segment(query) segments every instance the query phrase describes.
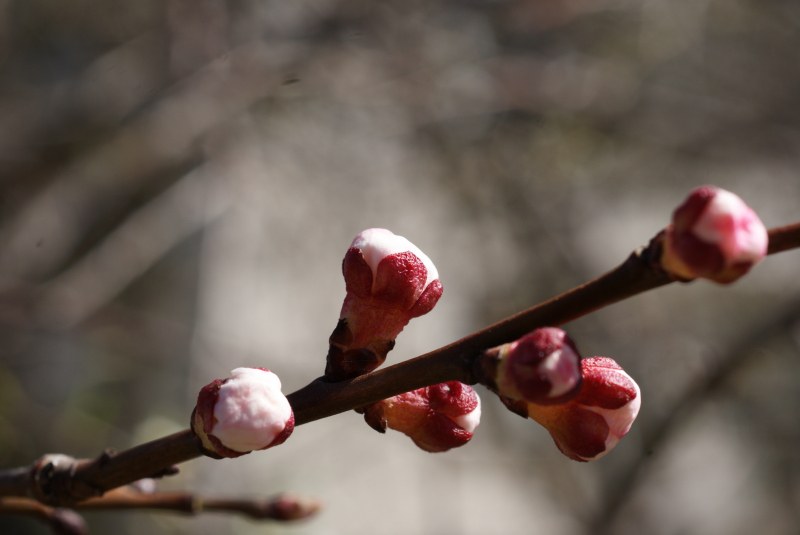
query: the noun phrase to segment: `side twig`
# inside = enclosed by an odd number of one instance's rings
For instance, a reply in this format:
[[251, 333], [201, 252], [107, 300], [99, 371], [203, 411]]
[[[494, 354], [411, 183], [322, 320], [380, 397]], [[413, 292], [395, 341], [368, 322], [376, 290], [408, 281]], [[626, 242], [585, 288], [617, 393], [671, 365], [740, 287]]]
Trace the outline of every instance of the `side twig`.
[[72, 509], [56, 508], [45, 505], [35, 500], [15, 497], [0, 497], [0, 514], [11, 514], [27, 516], [38, 519], [49, 525], [53, 532], [60, 535], [84, 535], [88, 533], [85, 522], [81, 516]]
[[283, 494], [267, 499], [224, 498], [214, 497], [204, 497], [184, 492], [160, 492], [146, 493], [135, 490], [128, 485], [110, 491], [103, 496], [89, 499], [76, 505], [76, 509], [85, 510], [153, 509], [196, 515], [209, 512], [231, 512], [241, 514], [255, 520], [268, 520], [287, 521], [298, 520], [309, 517], [318, 511], [320, 506], [317, 502], [287, 494]]
[[288, 494], [283, 494], [267, 499], [203, 497], [183, 492], [143, 492], [130, 486], [125, 486], [110, 491], [101, 497], [91, 498], [75, 505], [73, 509], [54, 508], [30, 498], [8, 497], [0, 498], [0, 514], [13, 514], [29, 516], [46, 522], [56, 534], [83, 535], [87, 532], [84, 520], [76, 510], [155, 510], [193, 515], [212, 512], [237, 513], [254, 520], [291, 521], [301, 520], [314, 515], [321, 508], [318, 502], [301, 498]]

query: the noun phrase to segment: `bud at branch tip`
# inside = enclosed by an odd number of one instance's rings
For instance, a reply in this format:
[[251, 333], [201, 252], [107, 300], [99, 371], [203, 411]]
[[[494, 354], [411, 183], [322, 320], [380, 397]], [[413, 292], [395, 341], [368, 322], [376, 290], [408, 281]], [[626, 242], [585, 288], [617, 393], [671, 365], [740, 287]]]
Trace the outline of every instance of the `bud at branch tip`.
[[768, 233], [757, 214], [736, 195], [728, 191], [712, 186], [703, 186], [692, 191], [684, 202], [674, 211], [671, 224], [666, 228], [661, 263], [662, 268], [677, 278], [689, 280], [696, 278], [704, 278], [723, 284], [731, 283], [745, 274], [766, 255], [768, 244]]

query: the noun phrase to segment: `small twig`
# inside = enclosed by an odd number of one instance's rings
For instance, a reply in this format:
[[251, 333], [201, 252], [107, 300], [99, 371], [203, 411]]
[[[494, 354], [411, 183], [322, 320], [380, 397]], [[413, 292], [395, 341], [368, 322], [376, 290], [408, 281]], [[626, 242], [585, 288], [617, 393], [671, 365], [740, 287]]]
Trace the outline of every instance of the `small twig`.
[[[635, 252], [621, 265], [602, 276], [441, 348], [415, 358], [350, 380], [334, 383], [318, 379], [288, 397], [294, 411], [296, 426], [360, 407], [417, 388], [451, 380], [472, 384], [476, 383], [475, 362], [483, 350], [511, 341], [538, 327], [562, 324], [624, 299], [673, 282], [672, 278], [659, 267], [661, 234], [646, 247]], [[112, 455], [104, 455], [97, 459], [63, 463], [59, 467], [43, 464], [51, 469], [42, 473], [42, 462], [37, 463], [26, 473], [24, 468], [0, 472], [0, 495], [34, 496], [47, 504], [72, 504], [134, 481], [167, 473], [175, 465], [203, 455], [198, 441], [189, 429]], [[800, 223], [770, 230], [770, 254], [800, 247]]]
[[[312, 517], [320, 508], [320, 504], [313, 500], [299, 498], [288, 494], [283, 494], [267, 499], [223, 498], [206, 498], [183, 492], [164, 492], [144, 493], [127, 485], [107, 492], [104, 496], [89, 499], [75, 505], [75, 509], [86, 510], [156, 510], [194, 515], [211, 512], [238, 513], [255, 520], [294, 521]], [[0, 499], [0, 514], [12, 514], [29, 516], [43, 520], [50, 525], [55, 533], [69, 535], [85, 535], [87, 532], [85, 523], [80, 515], [72, 509], [54, 508], [30, 498], [6, 497]]]
[[165, 492], [143, 493], [126, 486], [110, 491], [103, 496], [87, 500], [76, 505], [77, 509], [85, 510], [130, 509], [156, 509], [196, 515], [206, 512], [230, 512], [242, 514], [256, 520], [268, 520], [289, 521], [307, 518], [316, 513], [320, 507], [318, 502], [307, 499], [303, 499], [287, 494], [282, 494], [269, 499], [259, 499], [203, 497], [183, 492]]
[[85, 522], [79, 514], [70, 509], [49, 507], [33, 499], [13, 497], [0, 497], [0, 514], [9, 514], [29, 516], [43, 521], [48, 524], [54, 533], [58, 535], [84, 535], [88, 533]]
[[206, 499], [203, 503], [203, 509], [207, 511], [222, 511], [237, 512], [255, 519], [268, 519], [284, 521], [300, 520], [314, 515], [321, 507], [319, 503], [313, 500], [301, 499], [285, 494], [266, 501], [221, 499]]

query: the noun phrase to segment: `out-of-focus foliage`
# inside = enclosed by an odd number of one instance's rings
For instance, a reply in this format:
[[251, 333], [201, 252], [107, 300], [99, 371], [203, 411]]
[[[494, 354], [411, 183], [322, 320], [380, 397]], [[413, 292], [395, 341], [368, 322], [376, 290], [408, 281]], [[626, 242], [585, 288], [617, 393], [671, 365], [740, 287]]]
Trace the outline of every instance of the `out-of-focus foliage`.
[[[347, 244], [363, 227], [384, 226], [411, 239], [435, 260], [446, 291], [437, 309], [402, 332], [388, 363], [425, 352], [608, 269], [666, 224], [671, 210], [697, 184], [712, 183], [739, 193], [771, 227], [798, 219], [800, 202], [800, 4], [791, 0], [580, 0], [425, 2], [218, 0], [1, 0], [0, 5], [0, 466], [16, 466], [52, 450], [89, 457], [110, 446], [121, 448], [186, 427], [197, 389], [238, 365], [268, 366], [291, 392], [322, 373], [327, 345], [344, 293], [339, 266]], [[217, 494], [269, 495], [286, 489], [320, 498], [327, 508], [315, 520], [297, 527], [274, 527], [274, 533], [423, 534], [723, 533], [793, 534], [800, 523], [800, 398], [797, 253], [770, 258], [735, 286], [677, 285], [631, 300], [567, 326], [585, 355], [613, 355], [642, 386], [644, 406], [634, 430], [610, 456], [592, 465], [575, 464], [559, 454], [545, 431], [507, 412], [484, 391], [484, 420], [471, 444], [447, 454], [426, 455], [398, 434], [377, 435], [354, 412], [298, 428], [286, 446], [228, 462], [195, 461], [164, 486]], [[159, 514], [88, 514], [94, 533], [256, 533], [265, 527], [228, 517], [176, 518]], [[0, 517], [1, 533], [43, 533], [33, 522]]]

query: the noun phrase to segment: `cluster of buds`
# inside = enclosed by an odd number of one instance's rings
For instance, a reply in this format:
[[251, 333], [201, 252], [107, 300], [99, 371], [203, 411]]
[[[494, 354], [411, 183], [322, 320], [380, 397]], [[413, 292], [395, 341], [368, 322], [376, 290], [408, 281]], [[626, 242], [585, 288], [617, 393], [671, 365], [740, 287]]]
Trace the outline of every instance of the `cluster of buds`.
[[767, 251], [768, 241], [767, 230], [755, 212], [733, 193], [711, 186], [704, 186], [693, 190], [684, 202], [674, 211], [671, 224], [666, 228], [661, 264], [664, 269], [677, 278], [689, 280], [696, 278], [705, 278], [723, 284], [733, 282], [749, 271], [751, 267], [763, 259]]
[[575, 345], [562, 329], [550, 327], [538, 329], [516, 341], [486, 351], [479, 360], [477, 373], [479, 381], [495, 392], [509, 409], [526, 418], [530, 417], [545, 427], [550, 433], [559, 449], [571, 459], [582, 461], [595, 460], [608, 453], [629, 430], [639, 410], [641, 399], [639, 388], [630, 376], [612, 359], [600, 357], [581, 359]]
[[428, 256], [408, 240], [385, 229], [373, 228], [359, 233], [352, 242], [343, 260], [343, 273], [346, 285], [346, 295], [337, 326], [331, 335], [325, 377], [332, 381], [339, 381], [370, 372], [383, 363], [397, 336], [412, 318], [420, 316], [432, 310], [443, 291], [436, 268]]
[[544, 405], [533, 403], [509, 405], [511, 409], [538, 422], [548, 430], [560, 451], [573, 460], [586, 462], [598, 459], [610, 452], [630, 429], [639, 411], [641, 400], [640, 389], [633, 379], [612, 359], [604, 357], [591, 357], [581, 361], [583, 384], [575, 397], [565, 403], [552, 405]]
[[294, 414], [288, 401], [281, 391], [281, 383], [277, 375], [264, 368], [251, 368], [241, 367], [233, 370], [229, 378], [215, 380], [200, 390], [192, 419], [192, 429], [200, 440], [207, 454], [216, 457], [237, 457], [255, 450], [262, 450], [283, 443], [292, 433], [294, 426]]
[[[613, 360], [604, 356], [582, 359], [574, 343], [561, 328], [543, 327], [515, 341], [485, 351], [475, 363], [475, 377], [499, 396], [507, 408], [546, 427], [561, 452], [576, 461], [591, 461], [606, 455], [629, 431], [642, 405], [639, 385]], [[444, 291], [436, 268], [428, 256], [408, 240], [385, 229], [373, 228], [358, 233], [348, 249], [341, 265], [347, 289], [338, 324], [330, 337], [325, 376], [328, 381], [343, 381], [372, 371], [384, 362], [397, 337], [410, 320], [431, 311]], [[711, 186], [695, 188], [673, 214], [672, 221], [659, 238], [661, 247], [660, 266], [677, 279], [705, 278], [724, 284], [737, 280], [766, 255], [769, 235], [757, 215], [736, 194]], [[191, 426], [209, 456], [234, 457], [283, 443], [293, 431], [294, 415], [277, 376], [265, 368], [236, 368], [227, 379], [214, 381], [200, 390]], [[442, 452], [468, 443], [480, 421], [480, 398], [471, 387], [455, 380], [403, 393], [359, 409], [368, 424], [382, 433], [388, 428], [407, 434], [418, 447], [429, 452]]]
[[471, 438], [480, 421], [480, 399], [475, 391], [468, 385], [455, 381], [451, 381], [422, 388], [386, 399], [362, 409], [365, 420], [371, 427], [383, 433], [387, 427], [403, 433], [410, 437], [417, 446], [428, 452], [442, 452], [466, 444]]

